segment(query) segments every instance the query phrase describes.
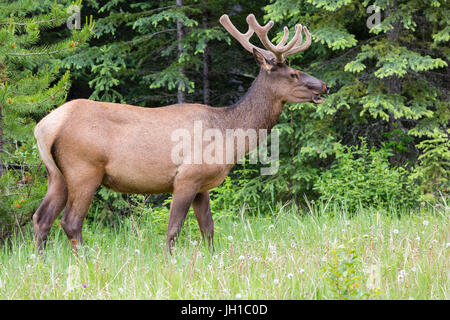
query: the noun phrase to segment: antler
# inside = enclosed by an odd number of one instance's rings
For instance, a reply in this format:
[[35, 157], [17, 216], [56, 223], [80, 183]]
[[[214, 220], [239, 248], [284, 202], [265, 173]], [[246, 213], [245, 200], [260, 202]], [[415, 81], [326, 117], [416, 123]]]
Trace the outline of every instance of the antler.
[[[295, 35], [286, 46], [286, 42], [289, 36], [289, 31], [287, 27], [284, 27], [284, 34], [282, 40], [276, 45], [272, 44], [267, 35], [269, 30], [273, 27], [274, 22], [270, 21], [264, 26], [260, 25], [253, 14], [248, 15], [246, 20], [249, 26], [249, 30], [244, 34], [240, 33], [231, 22], [228, 15], [224, 14], [220, 19], [220, 22], [224, 27], [235, 39], [239, 41], [244, 48], [250, 52], [255, 48], [259, 49], [263, 53], [265, 57], [278, 63], [283, 63], [288, 56], [307, 49], [311, 44], [311, 35], [306, 27], [302, 27], [300, 24], [296, 24], [295, 29]], [[254, 33], [256, 33], [261, 42], [267, 50], [264, 50], [253, 45], [248, 41]], [[305, 32], [306, 40], [304, 44], [302, 44], [303, 37], [302, 36], [302, 30]]]

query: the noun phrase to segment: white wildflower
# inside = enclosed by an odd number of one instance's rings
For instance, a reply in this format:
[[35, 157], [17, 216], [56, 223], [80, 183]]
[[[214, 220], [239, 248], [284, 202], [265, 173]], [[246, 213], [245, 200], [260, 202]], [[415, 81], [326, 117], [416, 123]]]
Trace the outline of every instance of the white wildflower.
[[277, 285], [279, 284], [279, 281], [276, 277], [273, 282], [276, 286]]
[[398, 234], [399, 232], [399, 230], [398, 229], [394, 229], [393, 232], [394, 234]]
[[237, 299], [241, 299], [242, 297], [243, 296], [239, 293], [235, 295], [236, 300]]
[[288, 279], [292, 279], [294, 275], [291, 273], [290, 273], [287, 275]]
[[399, 282], [403, 282], [405, 279], [407, 275], [407, 272], [404, 270], [400, 270], [398, 276], [398, 280]]
[[240, 261], [245, 260], [245, 256], [241, 255], [238, 257], [238, 261], [239, 259]]
[[276, 254], [276, 246], [274, 245], [269, 244], [268, 248], [271, 254]]
[[230, 241], [233, 241], [233, 237], [230, 235], [230, 237], [229, 235], [227, 239]]
[[424, 226], [428, 226], [429, 222], [430, 221], [424, 220], [423, 223]]

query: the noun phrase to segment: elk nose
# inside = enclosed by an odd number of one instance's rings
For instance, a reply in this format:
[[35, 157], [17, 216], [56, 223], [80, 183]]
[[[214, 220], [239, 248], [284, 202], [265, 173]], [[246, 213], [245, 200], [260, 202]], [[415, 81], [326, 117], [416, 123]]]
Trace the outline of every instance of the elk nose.
[[330, 92], [329, 88], [325, 82], [323, 82], [322, 89], [323, 89], [323, 93], [325, 94], [329, 94], [329, 90]]

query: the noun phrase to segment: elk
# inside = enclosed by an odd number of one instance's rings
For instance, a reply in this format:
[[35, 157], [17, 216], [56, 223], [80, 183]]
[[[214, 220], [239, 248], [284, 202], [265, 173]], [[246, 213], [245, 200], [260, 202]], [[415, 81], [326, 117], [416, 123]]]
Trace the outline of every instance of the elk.
[[[39, 251], [44, 248], [49, 231], [56, 218], [64, 208], [61, 224], [74, 250], [82, 243], [82, 225], [97, 188], [101, 185], [119, 192], [144, 194], [173, 193], [165, 248], [170, 252], [183, 224], [188, 211], [192, 204], [203, 239], [212, 247], [214, 229], [210, 206], [209, 190], [221, 184], [234, 164], [178, 163], [171, 162], [171, 151], [173, 144], [170, 133], [180, 127], [192, 131], [194, 121], [201, 120], [204, 128], [215, 128], [222, 131], [229, 129], [271, 129], [277, 122], [285, 103], [313, 102], [318, 104], [325, 100], [319, 95], [328, 93], [329, 89], [323, 81], [286, 65], [286, 57], [307, 49], [311, 43], [311, 35], [307, 28], [297, 24], [293, 38], [286, 45], [289, 35], [288, 27], [284, 27], [284, 36], [276, 46], [268, 38], [268, 31], [273, 27], [273, 20], [263, 27], [258, 23], [254, 15], [250, 14], [246, 19], [249, 27], [245, 34], [240, 33], [225, 14], [220, 19], [220, 23], [245, 49], [253, 54], [260, 67], [259, 73], [247, 93], [236, 104], [218, 109], [207, 105], [186, 103], [155, 108], [147, 108], [115, 103], [101, 102], [83, 99], [72, 100], [55, 109], [39, 122], [34, 131], [39, 151], [48, 172], [48, 189], [45, 197], [33, 217], [36, 244]], [[248, 41], [255, 32], [266, 50], [254, 46]], [[306, 34], [306, 40], [303, 44], [302, 31]], [[246, 152], [252, 151], [246, 146]]]

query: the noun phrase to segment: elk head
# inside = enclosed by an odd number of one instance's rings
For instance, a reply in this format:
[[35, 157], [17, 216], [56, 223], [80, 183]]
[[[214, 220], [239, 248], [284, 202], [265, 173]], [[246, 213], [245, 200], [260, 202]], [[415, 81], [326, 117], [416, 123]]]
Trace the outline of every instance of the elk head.
[[[261, 26], [257, 21], [254, 15], [250, 13], [246, 20], [249, 26], [248, 31], [244, 34], [238, 31], [229, 19], [228, 15], [224, 15], [220, 18], [220, 22], [229, 33], [248, 51], [254, 54], [257, 61], [271, 84], [271, 89], [282, 101], [295, 103], [302, 102], [309, 102], [320, 103], [324, 101], [320, 94], [326, 94], [330, 91], [325, 82], [296, 69], [287, 66], [286, 61], [286, 57], [307, 49], [311, 44], [311, 35], [307, 28], [299, 24], [295, 25], [295, 35], [286, 45], [289, 35], [288, 27], [284, 27], [284, 34], [282, 39], [276, 46], [271, 42], [267, 36], [268, 32], [273, 26], [273, 21], [268, 22], [265, 26]], [[255, 32], [266, 50], [259, 48], [251, 44], [249, 40]], [[302, 44], [303, 39], [302, 34], [304, 30], [306, 37], [306, 41]]]

